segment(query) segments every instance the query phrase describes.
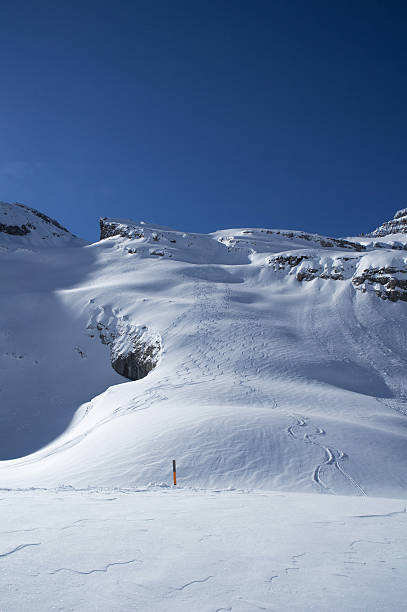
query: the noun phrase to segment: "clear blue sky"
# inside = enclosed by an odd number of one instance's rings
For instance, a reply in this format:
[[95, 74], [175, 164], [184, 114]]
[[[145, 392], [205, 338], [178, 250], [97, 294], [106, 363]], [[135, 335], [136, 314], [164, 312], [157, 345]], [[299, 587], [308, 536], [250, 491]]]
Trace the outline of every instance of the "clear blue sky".
[[185, 230], [205, 232], [227, 227], [253, 226], [301, 229], [339, 236], [369, 230], [407, 204], [407, 3], [394, 1], [234, 0], [33, 1], [3, 0], [0, 21], [0, 200], [24, 202], [55, 217], [77, 234], [92, 240], [98, 237], [98, 216], [124, 217], [155, 222]]

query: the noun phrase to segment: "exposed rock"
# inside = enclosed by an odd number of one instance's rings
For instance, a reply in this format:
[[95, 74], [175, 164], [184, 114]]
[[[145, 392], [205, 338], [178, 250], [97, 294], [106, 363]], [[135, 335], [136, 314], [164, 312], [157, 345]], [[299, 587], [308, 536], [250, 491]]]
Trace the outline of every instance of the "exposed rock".
[[20, 203], [14, 203], [21, 208], [31, 212], [33, 214], [47, 223], [53, 225], [59, 229], [65, 232], [69, 233], [69, 231], [56, 220], [35, 209]]
[[113, 221], [105, 217], [106, 218], [100, 218], [100, 240], [115, 236], [119, 236], [131, 238], [144, 238], [144, 232], [129, 225], [124, 224], [119, 222]]
[[333, 271], [331, 274], [323, 273], [321, 273], [320, 278], [326, 280], [330, 279], [333, 280], [344, 280], [345, 277], [344, 276], [342, 273]]
[[296, 273], [296, 278], [299, 282], [306, 281], [310, 281], [316, 278], [319, 278], [323, 280], [332, 280], [336, 281], [345, 279], [344, 275], [339, 272], [333, 272], [331, 273], [323, 272], [318, 268], [305, 268], [300, 271]]
[[[289, 254], [270, 257], [267, 261], [268, 264], [273, 266], [274, 270], [292, 270], [295, 274], [296, 279], [300, 282], [304, 281], [310, 281], [316, 278], [320, 278], [324, 280], [345, 280], [344, 272], [345, 262], [355, 258], [346, 257], [338, 258], [324, 257], [323, 259], [313, 258], [305, 254], [299, 255]], [[357, 261], [360, 259], [356, 257]]]
[[22, 236], [28, 234], [32, 230], [28, 228], [27, 225], [23, 224], [21, 226], [13, 225], [8, 225], [0, 223], [0, 232], [16, 236]]
[[[72, 234], [56, 220], [35, 209], [20, 203], [14, 203], [0, 202], [0, 234], [18, 237], [14, 244], [21, 246], [21, 237], [28, 236], [30, 244], [33, 245], [37, 241], [48, 240], [54, 245], [70, 242], [72, 238], [77, 238]], [[54, 238], [62, 238], [62, 241], [55, 241]], [[10, 245], [9, 240], [6, 244]]]
[[374, 230], [371, 234], [373, 236], [385, 236], [390, 234], [403, 233], [407, 233], [407, 208], [405, 208], [396, 212], [396, 213], [393, 219], [384, 223]]
[[300, 282], [304, 280], [308, 281], [312, 280], [317, 277], [316, 276], [318, 271], [318, 269], [314, 268], [306, 268], [296, 273], [296, 279]]
[[294, 255], [289, 255], [285, 256], [281, 255], [280, 256], [276, 256], [269, 259], [268, 262], [270, 264], [274, 263], [278, 265], [278, 269], [285, 269], [286, 264], [290, 267], [296, 266], [302, 261], [310, 258], [305, 255], [298, 256]]
[[360, 261], [360, 256], [346, 257], [315, 257], [304, 255], [287, 254], [271, 257], [267, 260], [268, 264], [273, 266], [275, 271], [287, 271], [295, 276], [297, 282], [310, 281], [316, 279], [340, 281], [351, 279], [353, 286], [364, 293], [369, 289], [382, 299], [393, 301], [407, 301], [407, 269], [403, 264], [402, 258], [398, 267], [393, 266], [369, 268], [356, 272], [356, 268]]
[[157, 356], [161, 348], [158, 341], [154, 344], [146, 344], [134, 337], [132, 351], [126, 355], [122, 355], [112, 350], [111, 357], [112, 365], [116, 372], [128, 379], [134, 381], [144, 378], [155, 366], [157, 362]]
[[377, 296], [385, 300], [396, 301], [400, 300], [407, 301], [407, 279], [401, 279], [394, 275], [399, 274], [407, 274], [407, 270], [403, 270], [392, 267], [384, 267], [382, 268], [372, 268], [366, 269], [356, 276], [352, 277], [352, 282], [355, 287], [359, 288], [363, 291], [366, 291], [366, 282], [373, 287]]
[[92, 312], [87, 327], [90, 337], [94, 337], [96, 331], [102, 343], [110, 347], [110, 356], [112, 367], [121, 375], [131, 380], [138, 380], [145, 377], [158, 363], [161, 349], [161, 343], [159, 335], [152, 332], [145, 326], [132, 326], [126, 317], [108, 307], [94, 306], [92, 301]]

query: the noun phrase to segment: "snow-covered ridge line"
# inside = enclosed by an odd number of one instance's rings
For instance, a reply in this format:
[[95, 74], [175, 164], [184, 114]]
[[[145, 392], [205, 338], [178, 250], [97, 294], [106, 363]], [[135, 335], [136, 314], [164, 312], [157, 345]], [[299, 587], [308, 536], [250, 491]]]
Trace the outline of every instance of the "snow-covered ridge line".
[[17, 203], [11, 204], [4, 202], [0, 202], [0, 246], [4, 249], [16, 248], [54, 246], [71, 244], [76, 246], [83, 245], [84, 241], [80, 240], [70, 232], [56, 220], [37, 210], [23, 204]]
[[251, 234], [255, 235], [257, 232], [264, 233], [271, 236], [272, 235], [286, 237], [290, 239], [297, 239], [312, 243], [315, 243], [324, 248], [333, 248], [335, 247], [343, 249], [348, 249], [358, 251], [362, 251], [366, 250], [366, 246], [355, 241], [352, 241], [342, 238], [325, 237], [318, 234], [312, 234], [297, 230], [290, 231], [286, 230], [257, 229], [255, 230], [243, 230], [241, 234]]
[[70, 233], [68, 229], [67, 229], [63, 226], [56, 220], [35, 209], [20, 203], [14, 203], [21, 208], [27, 211], [29, 211], [42, 220], [49, 224], [53, 225], [59, 229], [65, 232]]
[[[356, 241], [352, 241], [342, 238], [335, 238], [322, 236], [318, 234], [312, 234], [299, 230], [286, 230], [255, 228], [244, 228], [235, 230], [222, 230], [206, 235], [209, 239], [211, 237], [216, 240], [229, 246], [234, 246], [239, 242], [244, 242], [251, 243], [257, 239], [266, 240], [273, 235], [296, 240], [304, 241], [307, 243], [316, 244], [324, 248], [337, 248], [361, 251], [366, 250], [366, 246]], [[183, 235], [184, 236], [203, 236], [199, 234], [184, 233], [172, 229], [141, 222], [137, 223], [129, 220], [111, 219], [105, 217], [100, 219], [100, 240], [116, 236], [134, 239], [148, 237], [150, 233], [152, 238], [157, 241], [167, 233]]]

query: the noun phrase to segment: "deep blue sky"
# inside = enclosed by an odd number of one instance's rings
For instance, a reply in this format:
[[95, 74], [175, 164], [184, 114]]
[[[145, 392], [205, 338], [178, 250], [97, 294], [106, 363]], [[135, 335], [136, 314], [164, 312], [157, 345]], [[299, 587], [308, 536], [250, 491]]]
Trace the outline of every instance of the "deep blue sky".
[[77, 234], [92, 240], [98, 237], [98, 216], [128, 217], [192, 231], [205, 232], [227, 227], [252, 226], [302, 229], [336, 236], [368, 231], [407, 204], [407, 3], [394, 1], [234, 0], [33, 1], [3, 0], [0, 19], [0, 200], [25, 202], [57, 218]]

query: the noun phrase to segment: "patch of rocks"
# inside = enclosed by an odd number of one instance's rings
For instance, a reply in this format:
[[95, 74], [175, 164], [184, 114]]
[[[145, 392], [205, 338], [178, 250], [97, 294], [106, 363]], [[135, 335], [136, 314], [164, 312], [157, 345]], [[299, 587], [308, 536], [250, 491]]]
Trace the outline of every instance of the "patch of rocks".
[[377, 236], [381, 237], [386, 236], [390, 234], [403, 233], [407, 233], [407, 207], [396, 212], [393, 219], [384, 223], [374, 230], [371, 234], [373, 236]]
[[392, 267], [383, 267], [381, 268], [372, 268], [366, 269], [352, 278], [353, 285], [365, 293], [369, 287], [374, 290], [376, 295], [382, 299], [395, 302], [399, 300], [403, 301], [407, 301], [407, 278], [399, 278], [398, 275], [407, 275], [407, 270], [403, 270]]
[[109, 308], [99, 307], [94, 308], [87, 326], [89, 336], [93, 337], [97, 334], [103, 344], [109, 346], [111, 363], [116, 372], [127, 379], [135, 381], [144, 378], [158, 363], [161, 351], [161, 341], [158, 334], [154, 333], [145, 326], [135, 326], [130, 323], [128, 318]]

